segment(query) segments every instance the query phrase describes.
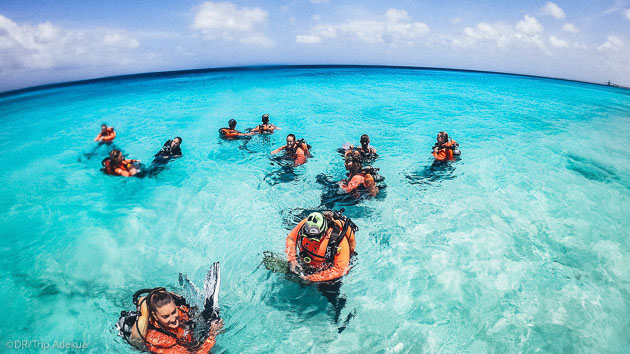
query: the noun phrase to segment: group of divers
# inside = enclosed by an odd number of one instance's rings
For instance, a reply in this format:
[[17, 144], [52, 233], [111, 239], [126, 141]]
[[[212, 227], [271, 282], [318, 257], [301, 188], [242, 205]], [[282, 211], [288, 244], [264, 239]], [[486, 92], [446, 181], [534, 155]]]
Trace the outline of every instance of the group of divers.
[[[180, 285], [189, 291], [193, 299], [187, 299], [163, 288], [141, 289], [132, 296], [135, 311], [123, 311], [116, 326], [121, 336], [134, 347], [156, 353], [207, 353], [212, 348], [224, 323], [220, 317], [218, 300], [220, 281], [220, 268], [218, 262], [213, 264], [205, 279], [203, 290], [199, 290], [184, 274], [179, 277]], [[355, 234], [359, 229], [351, 219], [343, 214], [344, 209], [312, 212], [297, 224], [287, 236], [285, 243], [285, 256], [265, 251], [263, 265], [273, 272], [283, 273], [286, 279], [304, 284], [314, 284], [335, 308], [334, 322], [338, 324], [340, 312], [345, 304], [345, 298], [340, 297], [340, 279], [350, 270], [356, 244]], [[369, 136], [365, 134], [360, 137], [360, 146], [346, 145], [338, 151], [343, 155], [348, 177], [338, 182], [323, 181], [334, 186], [339, 194], [374, 197], [379, 194], [379, 182], [384, 179], [378, 175], [378, 169], [371, 166], [378, 157], [375, 148], [371, 146]], [[116, 136], [115, 129], [103, 124], [100, 132], [95, 139], [99, 144], [113, 147], [102, 163], [102, 171], [108, 175], [145, 177], [154, 176], [165, 168], [168, 163], [182, 156], [181, 146], [182, 138], [176, 137], [165, 142], [148, 168], [133, 159], [127, 159], [113, 143]], [[284, 153], [283, 159], [295, 167], [304, 164], [310, 156], [311, 146], [293, 134], [287, 134], [285, 145], [271, 152], [272, 155]], [[237, 131], [235, 119], [230, 119], [228, 127], [219, 129], [220, 137], [227, 140], [247, 139], [256, 134], [272, 134], [280, 128], [269, 122], [269, 114], [264, 114], [261, 124], [244, 132]], [[437, 164], [454, 160], [461, 154], [458, 143], [449, 138], [447, 132], [439, 132], [432, 153]], [[342, 331], [354, 314], [350, 313], [338, 331]]]

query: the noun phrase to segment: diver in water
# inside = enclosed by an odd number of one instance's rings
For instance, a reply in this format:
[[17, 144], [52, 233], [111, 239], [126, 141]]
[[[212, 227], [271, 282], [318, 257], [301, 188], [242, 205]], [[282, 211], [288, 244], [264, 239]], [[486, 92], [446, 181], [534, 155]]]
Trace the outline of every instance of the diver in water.
[[116, 135], [116, 133], [113, 127], [108, 127], [104, 122], [101, 126], [101, 130], [97, 136], [95, 137], [94, 141], [105, 143], [110, 143], [115, 139]]
[[108, 158], [105, 158], [102, 162], [103, 170], [106, 174], [111, 175], [116, 175], [120, 176], [129, 177], [136, 175], [139, 171], [138, 164], [141, 161], [133, 159], [125, 159], [121, 151], [117, 149], [113, 149], [110, 153]]
[[318, 288], [333, 306], [335, 311], [335, 322], [338, 322], [341, 311], [345, 305], [346, 301], [345, 297], [340, 297], [341, 277], [347, 274], [350, 268], [350, 261], [355, 252], [355, 233], [359, 229], [350, 219], [343, 215], [343, 209], [339, 211], [312, 212], [307, 218], [303, 220], [287, 235], [285, 243], [285, 251], [289, 265], [290, 272], [297, 275], [304, 281], [317, 283]]
[[361, 160], [361, 162], [371, 162], [375, 160], [378, 156], [375, 148], [370, 145], [370, 139], [367, 134], [363, 134], [360, 139], [361, 147], [354, 147], [353, 145], [349, 145], [347, 149], [346, 148], [344, 152], [344, 156], [347, 156], [353, 152], [358, 152]]
[[263, 116], [262, 114], [262, 124], [252, 129], [250, 132], [253, 133], [271, 134], [276, 130], [280, 130], [282, 129], [278, 127], [271, 123], [269, 123], [269, 116], [268, 114], [264, 114]]
[[154, 155], [154, 159], [151, 164], [148, 168], [142, 168], [136, 175], [136, 177], [144, 178], [145, 177], [151, 177], [155, 176], [161, 172], [165, 169], [167, 164], [172, 161], [178, 158], [182, 157], [181, 145], [182, 139], [181, 137], [176, 137], [171, 140], [167, 140], [163, 145], [160, 151]]
[[374, 176], [375, 177], [377, 169], [371, 167], [365, 168], [362, 166], [360, 153], [356, 151], [353, 151], [346, 154], [345, 161], [345, 167], [348, 172], [348, 178], [341, 181], [339, 183], [340, 188], [347, 193], [357, 192], [361, 188], [365, 190], [370, 196], [374, 197], [379, 194], [379, 189], [376, 185]]
[[449, 138], [448, 133], [444, 132], [439, 132], [437, 135], [437, 141], [434, 145], [432, 149], [432, 153], [435, 158], [439, 161], [450, 161], [461, 155], [461, 151], [459, 149], [459, 144], [455, 141]]
[[306, 162], [306, 158], [310, 155], [310, 150], [311, 146], [306, 143], [304, 139], [296, 140], [295, 134], [288, 134], [286, 138], [286, 145], [283, 146], [271, 152], [272, 155], [284, 150], [286, 154], [286, 156], [294, 160], [294, 166], [302, 165]]
[[219, 129], [219, 132], [220, 136], [226, 139], [236, 139], [246, 137], [255, 134], [251, 132], [247, 133], [242, 133], [237, 130], [236, 129], [237, 122], [233, 119], [230, 119], [228, 123], [229, 127], [230, 128], [223, 128]]
[[[90, 151], [82, 154], [88, 160], [92, 158], [102, 146], [106, 145], [115, 148], [115, 145], [113, 145], [113, 141], [116, 136], [116, 133], [113, 127], [108, 127], [104, 122], [101, 126], [101, 130], [98, 135], [93, 140], [99, 143]], [[80, 157], [78, 161], [81, 161]]]
[[[216, 337], [223, 325], [223, 321], [219, 318], [218, 299], [218, 292], [220, 283], [219, 264], [215, 263], [207, 275], [204, 289], [205, 293], [204, 298], [205, 302], [203, 311], [200, 315], [205, 324], [209, 326], [206, 339], [202, 340], [195, 339], [194, 332], [196, 325], [195, 320], [200, 319], [196, 307], [190, 305], [183, 297], [167, 291], [163, 288], [145, 289], [136, 292], [133, 297], [133, 302], [136, 307], [136, 311], [123, 311], [116, 326], [119, 331], [119, 335], [126, 339], [129, 343], [139, 349], [145, 349], [153, 353], [208, 353], [216, 341]], [[148, 292], [147, 296], [141, 297], [140, 295]]]
[[152, 164], [166, 164], [171, 161], [180, 157], [182, 157], [181, 145], [182, 141], [182, 137], [176, 137], [171, 140], [167, 140], [163, 145], [160, 151], [154, 155], [154, 159]]

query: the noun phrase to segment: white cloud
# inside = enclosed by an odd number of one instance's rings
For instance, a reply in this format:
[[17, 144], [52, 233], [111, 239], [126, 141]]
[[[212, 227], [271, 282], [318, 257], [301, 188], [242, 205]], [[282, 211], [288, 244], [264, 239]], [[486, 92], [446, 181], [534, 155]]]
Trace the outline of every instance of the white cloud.
[[48, 69], [74, 67], [105, 66], [118, 66], [132, 62], [132, 52], [141, 45], [124, 30], [100, 28], [85, 30], [67, 29], [45, 22], [35, 26], [28, 24], [19, 24], [0, 14], [0, 72], [7, 70], [15, 70]]
[[263, 26], [269, 13], [259, 8], [238, 7], [234, 4], [229, 2], [216, 2], [206, 1], [199, 6], [195, 15], [192, 28], [201, 32], [205, 38], [210, 40], [219, 38], [230, 41], [237, 39], [242, 43], [266, 46], [272, 45], [272, 41], [258, 31], [258, 27]]
[[578, 33], [579, 31], [579, 30], [576, 26], [571, 23], [567, 23], [562, 26], [562, 30], [566, 31], [567, 32], [574, 33]]
[[425, 24], [421, 22], [412, 22], [411, 18], [405, 10], [393, 9], [388, 9], [382, 21], [372, 20], [358, 20], [337, 24], [318, 25], [310, 29], [309, 33], [297, 36], [296, 41], [302, 43], [320, 43], [324, 37], [332, 38], [344, 36], [350, 38], [357, 38], [363, 41], [371, 43], [388, 43], [392, 44], [407, 43], [412, 43], [424, 35], [429, 32], [429, 27]]
[[298, 35], [296, 38], [296, 42], [299, 43], [312, 44], [321, 43], [323, 39], [319, 36], [315, 35]]
[[273, 42], [265, 36], [260, 34], [254, 34], [254, 35], [246, 37], [240, 38], [240, 42], [244, 44], [261, 46], [262, 47], [269, 48], [273, 46]]
[[451, 39], [451, 44], [456, 47], [465, 47], [470, 48], [484, 44], [491, 44], [501, 49], [525, 47], [529, 47], [533, 46], [546, 51], [545, 41], [537, 34], [529, 34], [516, 31], [514, 27], [507, 24], [501, 23], [490, 24], [483, 22], [473, 27], [467, 27], [463, 30], [462, 35]]
[[615, 36], [611, 35], [607, 37], [607, 42], [606, 42], [598, 47], [597, 50], [601, 52], [602, 51], [611, 51], [609, 50], [615, 51], [619, 50], [624, 45], [622, 40]]
[[556, 36], [551, 35], [549, 39], [549, 43], [554, 47], [559, 48], [564, 48], [568, 47], [568, 43], [566, 41], [556, 37]]
[[543, 31], [543, 27], [537, 20], [537, 19], [528, 15], [525, 15], [524, 19], [519, 22], [516, 26], [517, 30], [524, 33], [529, 34], [539, 33]]
[[565, 18], [565, 14], [562, 8], [559, 7], [559, 6], [552, 2], [547, 2], [545, 6], [541, 9], [541, 15], [546, 15], [551, 16], [559, 20]]

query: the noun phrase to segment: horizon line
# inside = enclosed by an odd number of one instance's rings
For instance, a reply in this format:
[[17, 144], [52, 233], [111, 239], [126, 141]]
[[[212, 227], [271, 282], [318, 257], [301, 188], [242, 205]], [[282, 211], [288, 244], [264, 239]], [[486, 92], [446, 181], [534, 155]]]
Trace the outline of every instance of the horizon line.
[[204, 73], [237, 71], [256, 71], [282, 69], [317, 69], [350, 68], [392, 69], [415, 70], [423, 70], [463, 72], [516, 76], [531, 78], [554, 80], [618, 88], [630, 91], [630, 87], [623, 86], [614, 84], [609, 81], [606, 83], [600, 83], [585, 81], [536, 75], [514, 73], [494, 71], [450, 68], [413, 66], [356, 64], [278, 64], [276, 65], [258, 65], [236, 66], [189, 69], [161, 71], [127, 74], [118, 75], [71, 81], [60, 82], [33, 86], [7, 91], [0, 92], [0, 98], [2, 98], [37, 91], [62, 87], [76, 86], [101, 82], [136, 79], [137, 78], [167, 77], [172, 76], [181, 76]]

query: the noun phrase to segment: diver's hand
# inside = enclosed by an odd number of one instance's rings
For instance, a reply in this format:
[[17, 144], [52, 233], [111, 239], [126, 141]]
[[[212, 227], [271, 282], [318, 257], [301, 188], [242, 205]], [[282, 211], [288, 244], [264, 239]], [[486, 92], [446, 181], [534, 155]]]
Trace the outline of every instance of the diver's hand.
[[140, 297], [139, 299], [139, 303], [141, 303], [140, 311], [141, 315], [141, 317], [148, 317], [149, 314], [147, 302], [145, 299], [145, 297]]
[[291, 272], [295, 273], [296, 274], [301, 275], [301, 272], [302, 270], [298, 262], [294, 260], [295, 261], [291, 261], [289, 267]]
[[210, 324], [209, 335], [209, 337], [213, 337], [212, 338], [216, 337], [219, 333], [223, 326], [223, 319], [219, 319], [214, 321]]

